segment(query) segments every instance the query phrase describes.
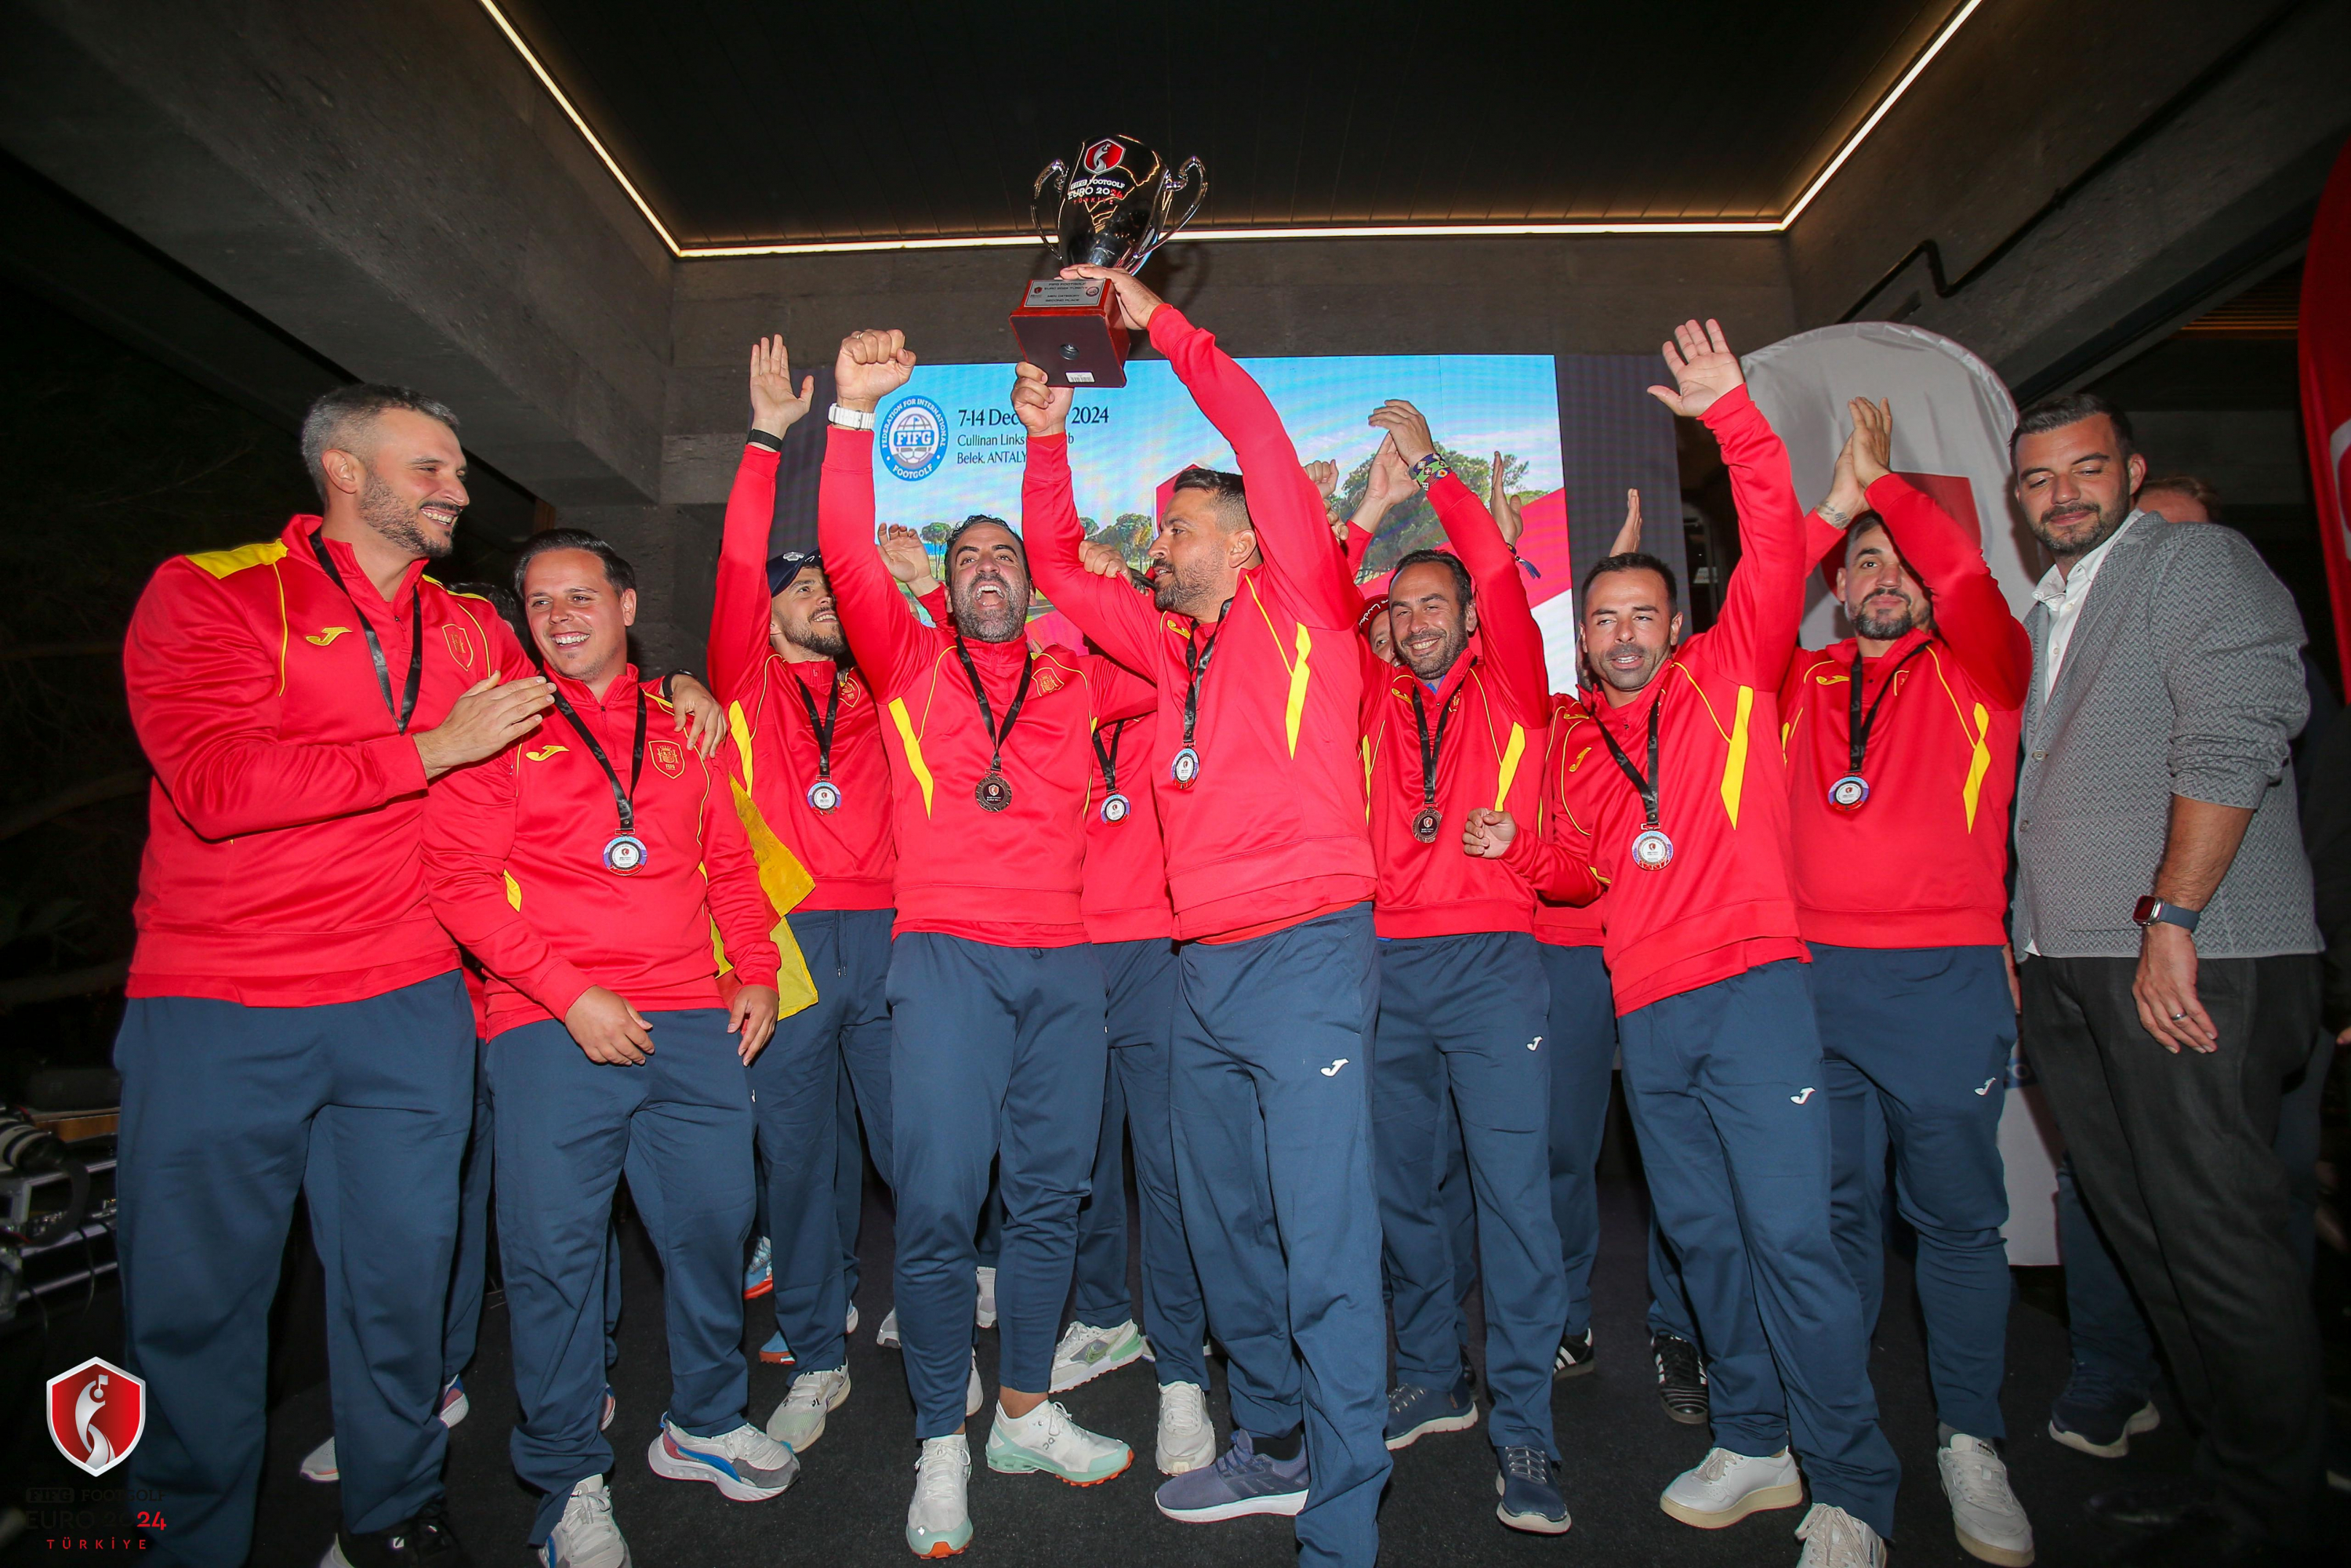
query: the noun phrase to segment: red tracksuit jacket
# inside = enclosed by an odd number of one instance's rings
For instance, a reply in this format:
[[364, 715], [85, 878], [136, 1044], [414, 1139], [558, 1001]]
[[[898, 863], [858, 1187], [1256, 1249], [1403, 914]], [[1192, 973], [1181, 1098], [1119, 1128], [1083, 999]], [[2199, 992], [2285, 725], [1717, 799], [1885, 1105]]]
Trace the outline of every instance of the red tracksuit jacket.
[[[1454, 549], [1472, 578], [1479, 629], [1433, 694], [1406, 666], [1380, 663], [1359, 640], [1366, 679], [1364, 743], [1374, 855], [1380, 877], [1374, 917], [1381, 937], [1416, 937], [1532, 930], [1533, 894], [1522, 870], [1508, 862], [1467, 855], [1460, 847], [1463, 821], [1472, 808], [1508, 810], [1520, 821], [1533, 821], [1551, 706], [1542, 647], [1516, 562], [1483, 504], [1453, 476], [1439, 477], [1428, 492]], [[1422, 843], [1410, 830], [1424, 806], [1423, 720], [1437, 748], [1435, 803], [1441, 819], [1435, 841]]]
[[[490, 673], [535, 674], [507, 626], [487, 601], [449, 592], [414, 562], [389, 603], [379, 596], [344, 544], [328, 543], [348, 594], [319, 569], [310, 541], [323, 519], [300, 515], [274, 541], [172, 559], [159, 569], [141, 598], [125, 643], [124, 669], [131, 718], [155, 774], [135, 917], [139, 934], [127, 991], [131, 997], [195, 996], [266, 1007], [320, 1006], [373, 997], [455, 968], [458, 955], [430, 909], [420, 847], [426, 779], [412, 736], [439, 725], [461, 692]], [[411, 604], [421, 605], [423, 630], [421, 686], [407, 734], [396, 730], [360, 626], [375, 629], [397, 703], [416, 646]]]
[[975, 795], [993, 752], [950, 625], [924, 626], [908, 613], [903, 594], [876, 552], [872, 434], [833, 427], [820, 482], [820, 540], [852, 650], [883, 702], [898, 850], [893, 933], [936, 932], [998, 946], [1061, 946], [1088, 940], [1081, 904], [1087, 813], [1095, 807], [1089, 735], [1096, 719], [1146, 711], [1153, 698], [1147, 685], [1100, 658], [1024, 639], [1006, 643], [963, 642], [987, 694], [993, 723], [1002, 726], [1027, 658], [1035, 661], [1030, 692], [1001, 755], [1003, 776], [1013, 791], [1008, 809], [984, 810]]
[[769, 933], [777, 921], [730, 798], [726, 757], [705, 760], [673, 732], [669, 707], [631, 665], [599, 701], [582, 684], [551, 675], [626, 786], [630, 779], [638, 692], [648, 699], [645, 761], [632, 795], [635, 835], [647, 846], [645, 866], [626, 877], [605, 868], [601, 851], [620, 829], [610, 781], [569, 722], [553, 712], [539, 731], [503, 753], [435, 780], [424, 815], [424, 853], [434, 914], [485, 967], [488, 1038], [550, 1017], [560, 1021], [590, 986], [605, 986], [642, 1012], [721, 1007], [713, 925], [743, 984], [775, 986], [780, 958]]
[[895, 870], [888, 764], [883, 743], [881, 708], [865, 679], [853, 668], [838, 671], [839, 707], [831, 752], [831, 777], [842, 793], [837, 810], [820, 814], [808, 803], [807, 791], [818, 777], [820, 747], [805, 691], [820, 720], [831, 710], [837, 670], [830, 662], [788, 662], [773, 652], [768, 639], [772, 595], [768, 592], [765, 564], [773, 513], [778, 454], [747, 443], [728, 500], [707, 649], [711, 684], [727, 714], [753, 802], [770, 831], [800, 860], [815, 884], [797, 908], [810, 911], [889, 908]]
[[1597, 695], [1586, 725], [1607, 727], [1635, 768], [1646, 770], [1646, 725], [1652, 706], [1660, 707], [1660, 826], [1676, 846], [1671, 864], [1651, 871], [1634, 864], [1630, 850], [1646, 825], [1641, 800], [1593, 727], [1588, 738], [1572, 716], [1564, 737], [1564, 846], [1522, 831], [1509, 853], [1547, 895], [1572, 900], [1589, 871], [1608, 885], [1604, 947], [1619, 1015], [1780, 959], [1809, 960], [1794, 911], [1785, 771], [1778, 738], [1777, 695], [1793, 648], [1807, 562], [1803, 528], [1782, 444], [1741, 387], [1717, 400], [1703, 419], [1720, 442], [1733, 486], [1744, 549], [1714, 628], [1687, 640], [1635, 701], [1619, 708]]
[[[1080, 533], [1063, 436], [1029, 441], [1024, 495], [1024, 532], [1037, 584], [1109, 657], [1156, 681], [1159, 717], [1150, 773], [1166, 840], [1169, 890], [1179, 939], [1233, 940], [1296, 924], [1372, 898], [1377, 883], [1370, 849], [1360, 742], [1364, 674], [1355, 629], [1364, 603], [1334, 545], [1322, 497], [1303, 474], [1291, 442], [1264, 392], [1212, 340], [1165, 305], [1151, 318], [1150, 338], [1239, 457], [1263, 564], [1242, 572], [1228, 611], [1215, 625], [1157, 611], [1124, 585], [1085, 572], [1079, 560]], [[1187, 650], [1214, 637], [1213, 653], [1200, 685], [1193, 745], [1203, 761], [1196, 786], [1179, 789], [1168, 771], [1183, 743]]]
[[[1167, 894], [1164, 844], [1148, 774], [1152, 762], [1155, 712], [1098, 722], [1092, 736], [1093, 758], [1081, 906], [1089, 941], [1099, 943], [1171, 939], [1174, 916]], [[924, 596], [921, 601], [935, 624], [946, 625], [950, 612], [948, 597], [942, 587]], [[1113, 788], [1126, 798], [1127, 812], [1117, 821], [1105, 821], [1102, 810]], [[1104, 758], [1115, 768], [1114, 777], [1105, 776]]]
[[[1873, 948], [2001, 945], [2006, 939], [2009, 827], [2023, 705], [2031, 678], [2032, 645], [1985, 563], [1980, 543], [1924, 494], [1890, 474], [1866, 492], [1905, 561], [1933, 598], [1935, 627], [1910, 633], [1863, 665], [1863, 711], [1876, 704], [1862, 771], [1871, 790], [1855, 813], [1832, 810], [1827, 790], [1851, 769], [1851, 677], [1855, 643], [1852, 638], [1793, 658], [1780, 697], [1795, 863], [1794, 894], [1802, 935], [1811, 942]], [[1844, 549], [1846, 534], [1814, 517], [1807, 542], [1815, 559]]]
[[[1567, 844], [1571, 835], [1582, 836], [1573, 821], [1562, 821], [1565, 810], [1566, 782], [1571, 766], [1580, 762], [1582, 744], [1596, 739], [1581, 697], [1574, 694], [1552, 694], [1551, 719], [1546, 738], [1542, 780], [1536, 805], [1536, 833], [1554, 846]], [[1537, 941], [1559, 946], [1596, 947], [1603, 946], [1604, 925], [1601, 896], [1584, 904], [1562, 904], [1542, 895], [1534, 901], [1533, 929]], [[1581, 727], [1583, 740], [1573, 738]]]

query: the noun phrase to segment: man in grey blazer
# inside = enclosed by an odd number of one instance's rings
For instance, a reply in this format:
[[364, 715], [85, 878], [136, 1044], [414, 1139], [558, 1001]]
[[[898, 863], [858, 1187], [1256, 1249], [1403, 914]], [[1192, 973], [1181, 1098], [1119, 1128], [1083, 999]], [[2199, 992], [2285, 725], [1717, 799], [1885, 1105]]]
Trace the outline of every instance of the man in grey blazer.
[[2016, 800], [2017, 872], [2013, 942], [2022, 961], [2022, 1039], [2068, 1143], [2080, 1188], [2147, 1310], [2189, 1414], [2201, 1429], [2195, 1482], [2100, 1494], [2090, 1506], [2111, 1521], [2149, 1531], [2131, 1562], [2261, 1563], [2307, 1542], [2320, 1481], [2323, 1381], [2315, 1320], [2287, 1233], [2287, 1176], [2272, 1146], [2283, 1079], [2306, 1058], [2319, 1014], [2319, 946], [2287, 750], [2308, 709], [2297, 654], [2304, 634], [2291, 599], [2241, 535], [2221, 528], [2170, 528], [2130, 504], [2145, 472], [2126, 417], [2095, 395], [2047, 399], [2024, 413], [2011, 443], [2016, 493], [2033, 532], [2056, 559], [2026, 620], [2035, 653]]

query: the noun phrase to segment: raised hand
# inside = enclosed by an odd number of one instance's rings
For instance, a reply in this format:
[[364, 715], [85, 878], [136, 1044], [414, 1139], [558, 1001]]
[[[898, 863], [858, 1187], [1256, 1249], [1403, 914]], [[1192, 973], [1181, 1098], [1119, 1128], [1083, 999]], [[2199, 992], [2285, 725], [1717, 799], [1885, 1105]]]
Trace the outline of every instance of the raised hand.
[[1327, 499], [1336, 491], [1339, 476], [1336, 464], [1328, 460], [1315, 460], [1302, 465], [1303, 472], [1321, 495]]
[[1615, 555], [1633, 553], [1640, 550], [1643, 533], [1643, 521], [1639, 494], [1636, 488], [1628, 488], [1626, 494], [1627, 507], [1626, 515], [1609, 553]]
[[413, 737], [428, 779], [494, 755], [539, 726], [539, 716], [552, 706], [552, 686], [545, 677], [533, 673], [507, 682], [495, 671], [463, 692], [440, 726]]
[[813, 396], [814, 376], [803, 377], [797, 397], [793, 394], [789, 350], [780, 336], [756, 340], [750, 351], [749, 392], [753, 413], [752, 428], [780, 438], [789, 427], [807, 413]]
[[931, 569], [929, 554], [919, 531], [904, 525], [893, 524], [884, 526], [877, 540], [877, 549], [892, 576], [920, 598], [938, 586]]
[[1703, 414], [1719, 398], [1744, 383], [1737, 358], [1729, 350], [1718, 322], [1710, 318], [1702, 326], [1694, 319], [1675, 329], [1675, 340], [1663, 345], [1663, 357], [1677, 383], [1673, 389], [1653, 384], [1648, 392], [1677, 415], [1694, 418]]
[[1130, 580], [1131, 570], [1123, 552], [1113, 546], [1098, 539], [1085, 539], [1081, 542], [1079, 549], [1081, 562], [1084, 570], [1095, 575], [1123, 581]]
[[1505, 455], [1498, 451], [1493, 453], [1489, 467], [1488, 507], [1506, 543], [1514, 548], [1523, 532], [1524, 524], [1520, 505], [1509, 490], [1505, 482]]
[[642, 1065], [653, 1051], [650, 1022], [621, 997], [604, 987], [590, 987], [571, 1007], [565, 1018], [566, 1028], [590, 1061], [607, 1065]]
[[1392, 436], [1384, 439], [1375, 453], [1367, 481], [1363, 505], [1364, 510], [1371, 512], [1374, 519], [1416, 496], [1419, 488]]
[[713, 756], [726, 735], [727, 727], [724, 708], [710, 691], [695, 677], [688, 673], [677, 672], [670, 679], [670, 698], [676, 730], [695, 751], [705, 759]]
[[1855, 477], [1864, 489], [1890, 473], [1891, 424], [1890, 400], [1882, 400], [1875, 404], [1864, 397], [1849, 401], [1849, 412], [1855, 420], [1853, 455]]
[[772, 1039], [780, 1008], [778, 989], [768, 986], [741, 986], [730, 1006], [728, 1032], [738, 1035], [738, 1057], [747, 1067]]
[[1147, 330], [1151, 317], [1165, 302], [1137, 278], [1121, 269], [1089, 264], [1063, 267], [1059, 275], [1063, 279], [1084, 277], [1102, 279], [1112, 287], [1118, 302], [1122, 324], [1133, 330]]
[[883, 397], [905, 383], [917, 360], [905, 347], [904, 331], [870, 329], [852, 333], [843, 340], [836, 362], [836, 400], [843, 408], [870, 413]]
[[1399, 399], [1391, 399], [1372, 413], [1368, 423], [1386, 430], [1407, 465], [1416, 463], [1436, 450], [1428, 422], [1411, 402]]
[[1509, 811], [1474, 808], [1466, 815], [1462, 845], [1464, 852], [1474, 858], [1499, 859], [1518, 834], [1518, 826]]
[[1025, 361], [1016, 365], [1016, 379], [1010, 397], [1012, 408], [1032, 438], [1040, 438], [1063, 434], [1074, 394], [1073, 388], [1050, 386], [1045, 370]]

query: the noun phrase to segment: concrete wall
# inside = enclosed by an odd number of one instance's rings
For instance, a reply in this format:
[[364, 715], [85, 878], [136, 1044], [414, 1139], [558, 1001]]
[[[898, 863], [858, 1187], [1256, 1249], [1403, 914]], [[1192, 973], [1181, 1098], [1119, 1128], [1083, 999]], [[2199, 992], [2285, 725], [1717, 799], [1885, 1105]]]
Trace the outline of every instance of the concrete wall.
[[[2351, 0], [2304, 0], [2260, 43], [1959, 293], [1941, 300], [1918, 260], [1860, 311], [1863, 318], [1904, 319], [1968, 343], [2015, 386], [2076, 384], [2193, 313], [2302, 233], [2330, 161], [2351, 128]], [[1835, 320], [1922, 239], [1935, 239], [1953, 281], [2274, 16], [2279, 8], [2191, 0], [2003, 0], [1973, 17], [1789, 233], [1788, 255], [1796, 316], [1807, 327]]]

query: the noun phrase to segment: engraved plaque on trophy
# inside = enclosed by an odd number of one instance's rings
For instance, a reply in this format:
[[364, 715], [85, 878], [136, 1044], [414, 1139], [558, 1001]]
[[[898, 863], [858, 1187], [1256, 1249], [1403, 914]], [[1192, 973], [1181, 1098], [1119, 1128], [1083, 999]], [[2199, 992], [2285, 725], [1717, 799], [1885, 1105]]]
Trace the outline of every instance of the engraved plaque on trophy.
[[[1194, 217], [1206, 195], [1206, 171], [1198, 157], [1188, 158], [1172, 179], [1158, 154], [1132, 137], [1114, 135], [1091, 141], [1080, 152], [1075, 171], [1057, 159], [1040, 172], [1032, 190], [1032, 219], [1060, 267], [1090, 263], [1137, 273], [1152, 253]], [[1102, 279], [1054, 277], [1031, 281], [1010, 319], [1024, 359], [1044, 369], [1050, 385], [1123, 387], [1128, 332], [1119, 321], [1114, 291]]]

